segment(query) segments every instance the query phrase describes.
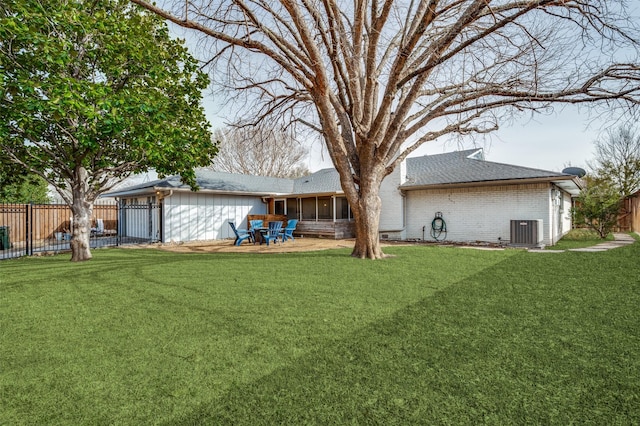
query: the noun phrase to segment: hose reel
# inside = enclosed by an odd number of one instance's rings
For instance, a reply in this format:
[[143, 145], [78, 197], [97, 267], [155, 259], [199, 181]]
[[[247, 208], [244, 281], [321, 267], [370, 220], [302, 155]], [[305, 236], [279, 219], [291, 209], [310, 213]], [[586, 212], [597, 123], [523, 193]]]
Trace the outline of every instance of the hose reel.
[[436, 212], [434, 219], [432, 221], [430, 234], [433, 239], [437, 241], [441, 241], [446, 239], [447, 231], [446, 227], [446, 223], [442, 217], [442, 212]]

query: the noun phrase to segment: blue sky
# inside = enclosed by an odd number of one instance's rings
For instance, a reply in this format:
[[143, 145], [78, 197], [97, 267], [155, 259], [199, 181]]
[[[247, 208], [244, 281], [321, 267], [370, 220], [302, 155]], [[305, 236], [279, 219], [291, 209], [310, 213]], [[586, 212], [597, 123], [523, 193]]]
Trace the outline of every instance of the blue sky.
[[[587, 168], [587, 161], [592, 160], [594, 149], [594, 141], [601, 136], [603, 122], [590, 120], [587, 111], [580, 111], [572, 107], [565, 107], [562, 111], [548, 115], [539, 115], [516, 120], [513, 124], [502, 127], [485, 141], [477, 144], [485, 149], [485, 158], [490, 161], [498, 162], [554, 171], [560, 171], [568, 165]], [[456, 144], [436, 143], [431, 146], [425, 146], [420, 149], [422, 154], [432, 154], [456, 149]], [[463, 148], [473, 148], [473, 143], [469, 140]]]

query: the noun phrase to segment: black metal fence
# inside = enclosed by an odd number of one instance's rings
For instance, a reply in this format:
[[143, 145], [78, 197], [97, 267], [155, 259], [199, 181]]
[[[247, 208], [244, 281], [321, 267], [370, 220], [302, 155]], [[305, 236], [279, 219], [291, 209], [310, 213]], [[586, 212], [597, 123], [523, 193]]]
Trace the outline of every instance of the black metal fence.
[[[4, 259], [50, 253], [56, 253], [70, 250], [72, 215], [70, 208], [64, 204], [0, 204], [0, 259]], [[91, 248], [144, 243], [161, 240], [161, 221], [160, 206], [152, 203], [131, 205], [96, 204], [93, 210], [90, 243]]]

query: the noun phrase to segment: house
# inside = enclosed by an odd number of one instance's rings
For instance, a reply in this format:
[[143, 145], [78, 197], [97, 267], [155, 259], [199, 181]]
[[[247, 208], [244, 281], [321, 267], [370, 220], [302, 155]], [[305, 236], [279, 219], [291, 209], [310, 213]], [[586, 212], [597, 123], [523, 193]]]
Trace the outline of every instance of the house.
[[[206, 169], [197, 169], [196, 180], [199, 190], [194, 192], [176, 176], [144, 183], [109, 192], [105, 196], [116, 198], [120, 204], [126, 207], [120, 221], [120, 234], [129, 237], [146, 237], [165, 242], [176, 241], [210, 240], [232, 238], [233, 234], [228, 222], [234, 222], [239, 228], [247, 228], [247, 216], [273, 214], [300, 219], [296, 233], [329, 236], [340, 238], [353, 236], [353, 219], [339, 182], [338, 173], [333, 169], [323, 169], [310, 176], [295, 179], [285, 179], [216, 172]], [[146, 213], [151, 208], [153, 213]]]
[[[481, 148], [430, 156], [408, 158], [405, 164], [394, 172], [395, 177], [383, 183], [383, 210], [380, 227], [381, 236], [396, 239], [429, 239], [432, 222], [438, 212], [446, 223], [447, 241], [472, 242], [511, 243], [512, 222], [540, 221], [540, 244], [553, 245], [571, 229], [571, 217], [572, 197], [577, 196], [582, 186], [580, 180], [576, 176], [524, 167], [486, 161]], [[396, 184], [399, 191], [393, 191]], [[387, 208], [390, 204], [396, 207]]]
[[[540, 243], [553, 244], [571, 228], [570, 210], [572, 197], [579, 193], [581, 186], [579, 179], [572, 175], [486, 161], [480, 148], [443, 154], [409, 158], [385, 179], [381, 188], [382, 208], [379, 236], [384, 239], [430, 239], [431, 224], [437, 213], [446, 224], [446, 240], [451, 241], [511, 242], [512, 222], [536, 221]], [[353, 217], [335, 169], [324, 169], [297, 179], [284, 179], [232, 174], [200, 169], [195, 173], [200, 190], [195, 193], [175, 176], [120, 189], [107, 194], [125, 205], [158, 205], [157, 213], [121, 218], [123, 235], [145, 222], [144, 232], [154, 234], [160, 242], [223, 239], [233, 237], [228, 221], [234, 221], [238, 227], [246, 227], [248, 215], [276, 214], [299, 220], [297, 233], [319, 235], [341, 238], [354, 236]]]

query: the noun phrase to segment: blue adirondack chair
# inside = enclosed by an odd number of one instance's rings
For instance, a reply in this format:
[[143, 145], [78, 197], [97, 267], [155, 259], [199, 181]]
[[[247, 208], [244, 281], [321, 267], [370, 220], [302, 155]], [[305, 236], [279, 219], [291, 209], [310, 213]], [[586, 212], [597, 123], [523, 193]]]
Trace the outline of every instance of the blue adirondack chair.
[[252, 238], [251, 237], [251, 235], [247, 230], [243, 229], [237, 229], [234, 223], [230, 221], [229, 224], [233, 231], [236, 237], [235, 242], [234, 240], [234, 245], [239, 246], [244, 240]]
[[248, 231], [251, 235], [251, 238], [254, 244], [257, 241], [256, 236], [256, 230], [262, 228], [263, 228], [263, 220], [251, 220], [249, 221], [250, 227]]
[[262, 231], [262, 238], [267, 244], [268, 247], [271, 241], [277, 242], [279, 234], [282, 229], [282, 221], [273, 221], [269, 222], [269, 226], [267, 230]]
[[283, 228], [280, 234], [281, 236], [282, 242], [284, 242], [290, 239], [295, 241], [295, 239], [293, 235], [293, 231], [294, 231], [297, 225], [298, 220], [294, 219], [291, 219], [287, 221], [287, 227]]

